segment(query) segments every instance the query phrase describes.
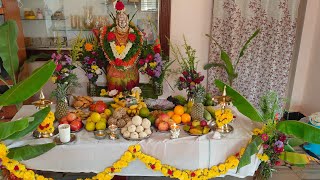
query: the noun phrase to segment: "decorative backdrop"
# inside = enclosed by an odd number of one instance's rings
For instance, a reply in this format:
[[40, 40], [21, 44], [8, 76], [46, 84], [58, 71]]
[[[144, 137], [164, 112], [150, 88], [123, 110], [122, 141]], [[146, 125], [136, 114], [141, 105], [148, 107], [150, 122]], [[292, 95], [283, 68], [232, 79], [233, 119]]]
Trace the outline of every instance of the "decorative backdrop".
[[[255, 105], [257, 105], [262, 94], [269, 90], [274, 90], [279, 93], [280, 97], [285, 97], [286, 93], [290, 66], [293, 55], [293, 51], [295, 43], [296, 29], [298, 9], [300, 0], [215, 0], [214, 3], [211, 34], [229, 55], [234, 59], [238, 56], [240, 49], [248, 38], [256, 29], [260, 28], [260, 33], [251, 43], [245, 54], [240, 61], [237, 68], [239, 76], [232, 85]], [[208, 90], [214, 93], [218, 93], [213, 83], [214, 79], [218, 78], [227, 82], [227, 77], [225, 71], [220, 68], [211, 68], [208, 73]], [[209, 62], [221, 62], [220, 57], [220, 52], [217, 46], [211, 42], [209, 52]]]

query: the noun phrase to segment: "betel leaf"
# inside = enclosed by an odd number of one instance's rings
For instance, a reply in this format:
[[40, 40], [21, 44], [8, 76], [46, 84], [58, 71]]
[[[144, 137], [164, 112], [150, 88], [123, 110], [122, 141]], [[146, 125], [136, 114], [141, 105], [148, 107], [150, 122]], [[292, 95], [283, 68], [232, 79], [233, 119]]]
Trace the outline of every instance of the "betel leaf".
[[15, 133], [23, 130], [28, 127], [28, 124], [29, 118], [24, 118], [16, 121], [12, 121], [1, 123], [0, 124], [0, 141], [4, 140], [11, 135]]
[[239, 58], [240, 59], [244, 54], [244, 52], [247, 48], [252, 39], [256, 37], [260, 31], [260, 29], [257, 29], [249, 38], [245, 43], [241, 50], [240, 51], [238, 59]]
[[288, 121], [283, 121], [278, 123], [277, 125], [277, 129], [283, 133], [288, 135], [292, 135], [306, 142], [318, 144], [320, 144], [320, 128], [315, 127], [310, 125], [309, 124], [297, 121], [290, 121], [286, 120]]
[[29, 133], [35, 130], [39, 124], [41, 124], [46, 117], [50, 111], [50, 106], [39, 111], [30, 117], [34, 117], [34, 120], [30, 122], [29, 123], [28, 127], [21, 131], [15, 133], [8, 137], [7, 139], [18, 139], [23, 137]]
[[254, 136], [252, 140], [248, 145], [244, 153], [240, 159], [239, 164], [237, 168], [237, 171], [239, 171], [239, 169], [251, 163], [251, 156], [255, 154], [259, 151], [258, 147], [263, 143], [263, 141], [260, 136]]
[[259, 122], [263, 121], [263, 117], [259, 111], [249, 102], [248, 102], [246, 98], [244, 97], [238, 92], [228, 85], [223, 82], [219, 80], [215, 80], [215, 85], [220, 89], [218, 90], [223, 91], [225, 85], [226, 87], [227, 95], [231, 97], [233, 105], [236, 106], [239, 111], [240, 112], [244, 115], [248, 117], [250, 119], [254, 121], [258, 121]]
[[288, 140], [288, 144], [292, 147], [300, 146], [301, 145], [305, 143], [306, 142], [298, 138], [293, 137], [295, 138], [289, 138]]
[[40, 88], [48, 81], [56, 67], [55, 63], [52, 61], [50, 61], [45, 64], [33, 72], [29, 77], [24, 80], [13, 86], [3, 94], [0, 97], [0, 106], [6, 106], [20, 103], [27, 99], [39, 91]]
[[8, 158], [17, 160], [18, 161], [28, 160], [34, 158], [47, 152], [56, 146], [55, 145], [54, 143], [46, 143], [48, 144], [34, 145], [28, 145], [20, 147], [9, 149]]
[[304, 164], [308, 164], [309, 162], [309, 161], [306, 154], [302, 154], [293, 152], [282, 152], [279, 157], [281, 159], [288, 163], [293, 164], [300, 164], [300, 165]]
[[16, 80], [15, 75], [19, 68], [19, 58], [17, 52], [18, 54], [18, 47], [17, 43], [18, 29], [16, 22], [12, 20], [8, 20], [4, 24], [0, 26], [0, 56], [3, 62], [3, 66], [14, 83], [16, 83]]

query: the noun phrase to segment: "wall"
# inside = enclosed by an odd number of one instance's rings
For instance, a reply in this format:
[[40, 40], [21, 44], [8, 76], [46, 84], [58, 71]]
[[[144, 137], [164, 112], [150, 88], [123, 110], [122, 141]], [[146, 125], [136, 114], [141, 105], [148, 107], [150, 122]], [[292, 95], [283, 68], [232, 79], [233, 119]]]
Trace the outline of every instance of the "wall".
[[[207, 72], [202, 68], [208, 61], [209, 39], [204, 35], [210, 32], [211, 23], [212, 7], [212, 0], [186, 0], [172, 0], [171, 8], [171, 32], [170, 34], [172, 43], [181, 44], [183, 43], [183, 36], [184, 34], [188, 42], [191, 46], [197, 50], [196, 54], [199, 60], [198, 67], [202, 74], [207, 75]], [[87, 79], [84, 75], [83, 71], [77, 70], [78, 75], [82, 85], [82, 88], [77, 88], [74, 94], [86, 94], [86, 87]], [[169, 85], [165, 81], [164, 86], [164, 95], [160, 98], [165, 98], [172, 94], [174, 95], [184, 93], [177, 90], [172, 91]], [[48, 82], [44, 88], [44, 92], [47, 97], [51, 94], [50, 93], [54, 87], [52, 83]], [[172, 87], [175, 85], [175, 81], [179, 76], [171, 74], [168, 81]], [[29, 65], [31, 66], [30, 70], [34, 70], [37, 66], [38, 68], [42, 63], [40, 62], [36, 62]], [[176, 63], [172, 64], [172, 69], [175, 69], [180, 66]], [[148, 80], [144, 77], [140, 78], [144, 83]], [[203, 83], [204, 85], [208, 84], [206, 78]], [[103, 82], [105, 81], [102, 77], [99, 81]]]
[[320, 45], [320, 25], [319, 21], [317, 17], [320, 17], [320, 1], [308, 0], [307, 5], [303, 28], [301, 39], [300, 48], [294, 80], [292, 95], [290, 101], [290, 111], [299, 111], [305, 114], [305, 115], [309, 115], [313, 112], [320, 111], [320, 97], [318, 94], [320, 91], [320, 84], [316, 82], [319, 81], [320, 73], [319, 69], [320, 65], [320, 53], [318, 49]]

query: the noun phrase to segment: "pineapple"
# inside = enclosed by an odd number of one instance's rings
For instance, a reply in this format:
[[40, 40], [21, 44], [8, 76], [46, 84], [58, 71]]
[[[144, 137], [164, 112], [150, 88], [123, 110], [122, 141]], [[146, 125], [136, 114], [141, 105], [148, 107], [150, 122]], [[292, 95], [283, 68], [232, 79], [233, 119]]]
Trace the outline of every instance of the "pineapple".
[[59, 120], [63, 117], [67, 115], [68, 111], [67, 91], [68, 85], [61, 84], [57, 84], [57, 88], [54, 92], [55, 98], [56, 96], [56, 105], [55, 116], [57, 120]]
[[200, 86], [196, 87], [194, 99], [194, 103], [191, 110], [191, 116], [193, 120], [199, 120], [203, 119], [204, 110], [203, 99], [204, 101], [205, 89], [203, 86], [199, 85]]

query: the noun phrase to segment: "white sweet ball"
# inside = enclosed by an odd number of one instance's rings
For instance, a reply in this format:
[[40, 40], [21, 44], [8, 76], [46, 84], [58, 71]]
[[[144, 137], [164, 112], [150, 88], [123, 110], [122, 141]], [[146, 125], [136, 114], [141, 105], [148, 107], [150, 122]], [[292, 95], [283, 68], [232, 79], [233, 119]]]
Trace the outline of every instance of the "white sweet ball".
[[131, 132], [130, 137], [132, 139], [138, 139], [139, 137], [138, 133], [136, 132]]
[[137, 126], [141, 125], [142, 121], [142, 118], [139, 116], [134, 116], [132, 119], [132, 123]]
[[125, 131], [123, 134], [123, 135], [125, 138], [129, 138], [130, 136], [130, 132], [129, 131]]
[[128, 131], [131, 132], [131, 133], [136, 131], [136, 126], [132, 124], [133, 125], [128, 126]]
[[128, 127], [133, 124], [132, 121], [129, 121], [126, 125], [126, 127]]
[[139, 135], [140, 138], [145, 138], [147, 135], [148, 134], [144, 132], [140, 132]]
[[144, 132], [148, 135], [150, 135], [152, 133], [151, 129], [145, 129]]
[[127, 127], [123, 127], [122, 129], [121, 127], [121, 134], [124, 134], [125, 131], [127, 131]]
[[144, 118], [142, 122], [142, 127], [146, 129], [149, 128], [150, 128], [151, 124], [151, 122], [146, 118]]
[[139, 133], [144, 131], [144, 128], [141, 126], [137, 126], [136, 131], [137, 132]]

